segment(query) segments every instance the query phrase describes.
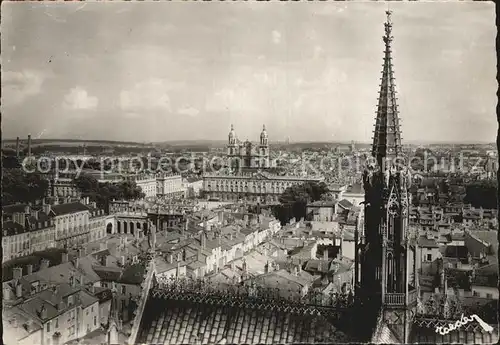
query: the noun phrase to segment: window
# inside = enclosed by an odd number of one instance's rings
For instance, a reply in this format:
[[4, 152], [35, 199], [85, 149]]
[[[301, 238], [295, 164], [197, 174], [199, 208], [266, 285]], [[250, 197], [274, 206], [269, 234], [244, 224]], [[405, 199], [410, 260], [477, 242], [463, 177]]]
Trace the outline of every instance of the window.
[[58, 318], [55, 318], [55, 328], [58, 328], [59, 327], [58, 322]]
[[486, 296], [486, 298], [491, 299], [493, 299], [493, 295], [491, 293], [487, 293]]
[[47, 332], [50, 332], [51, 331], [51, 327], [49, 326], [51, 326], [51, 322], [49, 321], [47, 324], [46, 328]]
[[94, 326], [98, 325], [97, 324], [97, 318], [95, 315], [93, 319], [94, 319]]
[[91, 311], [93, 314], [94, 310], [94, 306], [91, 307]]
[[473, 291], [473, 296], [478, 297], [479, 297], [479, 293], [477, 291]]
[[432, 261], [432, 254], [427, 254], [427, 261]]

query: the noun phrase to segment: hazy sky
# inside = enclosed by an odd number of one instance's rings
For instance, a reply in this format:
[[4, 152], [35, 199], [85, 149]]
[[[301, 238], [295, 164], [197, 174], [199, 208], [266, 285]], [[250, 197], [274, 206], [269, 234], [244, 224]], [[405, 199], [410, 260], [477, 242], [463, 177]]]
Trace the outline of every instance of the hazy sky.
[[[191, 139], [225, 140], [232, 122], [240, 139], [257, 140], [263, 124], [267, 127], [270, 140], [317, 141], [371, 141], [383, 58], [383, 25], [387, 4], [346, 2], [256, 3], [142, 2], [58, 3], [2, 2], [2, 133], [4, 138], [26, 137], [29, 132], [35, 138], [66, 138], [141, 141], [161, 141]], [[496, 90], [495, 15], [493, 2], [457, 3], [390, 2], [393, 12], [394, 66], [404, 141], [494, 141], [497, 129], [496, 114]]]

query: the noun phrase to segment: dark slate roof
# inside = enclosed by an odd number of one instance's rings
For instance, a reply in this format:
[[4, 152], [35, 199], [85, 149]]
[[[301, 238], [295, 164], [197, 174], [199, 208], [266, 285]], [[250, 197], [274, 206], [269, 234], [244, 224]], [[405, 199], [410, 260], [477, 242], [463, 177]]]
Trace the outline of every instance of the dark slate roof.
[[463, 246], [456, 246], [448, 245], [446, 248], [444, 257], [457, 258], [466, 259], [468, 256], [468, 251], [467, 247]]
[[353, 205], [352, 203], [345, 199], [344, 199], [340, 201], [339, 200], [338, 204], [347, 209], [352, 207]]
[[42, 259], [49, 259], [49, 267], [60, 265], [62, 261], [62, 253], [67, 251], [63, 249], [52, 248], [44, 251], [39, 252], [35, 252], [28, 256], [13, 259], [2, 263], [2, 282], [9, 281], [13, 279], [13, 267], [23, 267], [23, 275], [26, 274], [26, 266], [32, 263], [33, 267], [33, 274], [39, 270]]
[[337, 203], [337, 201], [336, 200], [326, 201], [319, 200], [308, 204], [307, 203], [307, 207], [334, 207]]
[[125, 268], [119, 280], [120, 283], [126, 284], [137, 285], [142, 283], [146, 274], [146, 267], [142, 264], [136, 264], [125, 267]]
[[106, 267], [93, 267], [96, 274], [100, 277], [102, 281], [111, 282], [118, 282], [120, 278], [122, 273], [121, 269], [117, 269]]
[[3, 207], [3, 213], [5, 214], [20, 213], [24, 213], [25, 211], [25, 207], [29, 205], [27, 204], [11, 204], [13, 205], [8, 205]]
[[88, 211], [89, 209], [88, 207], [79, 202], [70, 202], [72, 203], [68, 203], [56, 205], [52, 206], [51, 209], [54, 213], [57, 216], [61, 215], [68, 214], [85, 211]]
[[435, 240], [433, 239], [429, 239], [425, 236], [421, 235], [418, 240], [418, 244], [420, 247], [431, 248], [437, 248], [439, 247]]
[[25, 231], [25, 227], [22, 225], [16, 222], [10, 221], [7, 221], [3, 222], [3, 231], [6, 231], [6, 236], [11, 236], [24, 233]]
[[123, 284], [137, 285], [143, 282], [146, 271], [145, 267], [141, 264], [135, 264], [133, 265], [129, 265], [124, 268], [118, 268], [104, 267], [94, 266], [93, 268], [96, 273], [101, 279], [102, 281], [122, 283]]

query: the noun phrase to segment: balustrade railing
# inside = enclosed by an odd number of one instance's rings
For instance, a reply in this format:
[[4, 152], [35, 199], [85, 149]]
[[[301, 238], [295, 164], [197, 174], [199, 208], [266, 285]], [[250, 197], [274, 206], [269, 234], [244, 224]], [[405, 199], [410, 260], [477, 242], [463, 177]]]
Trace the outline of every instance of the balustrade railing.
[[265, 304], [273, 306], [293, 306], [300, 307], [313, 306], [335, 308], [348, 308], [354, 304], [354, 297], [352, 293], [324, 293], [318, 290], [310, 290], [305, 296], [300, 289], [296, 291], [276, 288], [269, 288], [252, 285], [247, 285], [218, 283], [201, 278], [175, 278], [157, 277], [156, 285], [152, 288], [153, 296], [165, 297], [174, 299], [200, 301], [205, 300], [213, 302], [218, 301], [232, 304], [236, 303], [253, 302], [263, 305]]
[[405, 305], [406, 301], [405, 300], [405, 294], [403, 293], [386, 293], [385, 296], [385, 304], [388, 305], [392, 305], [396, 306]]

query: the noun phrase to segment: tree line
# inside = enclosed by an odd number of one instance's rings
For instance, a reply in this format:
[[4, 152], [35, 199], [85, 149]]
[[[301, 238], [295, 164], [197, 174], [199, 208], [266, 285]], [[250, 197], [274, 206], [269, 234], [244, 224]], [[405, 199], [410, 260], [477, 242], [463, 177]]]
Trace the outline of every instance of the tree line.
[[280, 204], [273, 207], [273, 215], [284, 225], [288, 223], [293, 219], [300, 220], [306, 218], [306, 208], [308, 203], [324, 199], [328, 197], [329, 190], [326, 184], [322, 182], [319, 183], [315, 182], [308, 182], [303, 184], [291, 186], [286, 189], [279, 198]]
[[104, 183], [100, 182], [93, 176], [86, 174], [81, 174], [75, 181], [75, 185], [82, 195], [82, 197], [89, 197], [89, 200], [95, 202], [99, 208], [104, 208], [107, 213], [109, 210], [109, 201], [114, 199], [119, 200], [135, 200], [144, 198], [145, 196], [140, 187], [133, 181], [126, 180], [119, 183]]

